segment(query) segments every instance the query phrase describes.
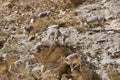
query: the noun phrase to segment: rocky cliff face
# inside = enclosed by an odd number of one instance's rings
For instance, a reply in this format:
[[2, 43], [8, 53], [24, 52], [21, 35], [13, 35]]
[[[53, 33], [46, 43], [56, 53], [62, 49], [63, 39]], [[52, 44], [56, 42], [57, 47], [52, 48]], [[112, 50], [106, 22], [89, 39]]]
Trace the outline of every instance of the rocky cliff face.
[[[118, 0], [72, 0], [33, 0], [2, 0], [0, 3], [0, 80], [120, 80], [120, 1]], [[106, 29], [101, 29], [104, 27]]]

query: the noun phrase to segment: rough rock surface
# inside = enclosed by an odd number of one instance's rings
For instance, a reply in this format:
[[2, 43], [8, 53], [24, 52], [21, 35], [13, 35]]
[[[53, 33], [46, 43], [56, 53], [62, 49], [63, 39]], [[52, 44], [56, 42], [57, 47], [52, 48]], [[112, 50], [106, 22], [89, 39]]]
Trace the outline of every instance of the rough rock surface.
[[[120, 0], [1, 0], [0, 3], [0, 80], [120, 80]], [[93, 21], [91, 20], [93, 26], [91, 30], [87, 28], [91, 27], [86, 21], [86, 19], [93, 16], [100, 16], [105, 18], [105, 23], [100, 23], [97, 19]], [[80, 55], [81, 61], [77, 63], [72, 60], [72, 58], [76, 59], [76, 57], [72, 56], [70, 64], [67, 64], [66, 57], [75, 53]], [[100, 30], [101, 25], [105, 26], [105, 30]], [[25, 28], [29, 26], [33, 27], [29, 29]]]

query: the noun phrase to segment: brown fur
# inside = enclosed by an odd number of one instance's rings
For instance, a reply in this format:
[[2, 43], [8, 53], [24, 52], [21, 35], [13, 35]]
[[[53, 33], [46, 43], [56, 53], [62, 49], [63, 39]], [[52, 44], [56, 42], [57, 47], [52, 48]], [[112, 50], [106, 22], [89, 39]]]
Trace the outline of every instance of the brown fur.
[[[66, 57], [65, 60], [66, 63], [71, 66], [71, 69], [74, 70], [79, 64], [80, 66], [80, 70], [81, 68], [81, 56], [77, 53], [73, 53], [75, 54], [71, 54]], [[73, 68], [74, 63], [75, 65]]]

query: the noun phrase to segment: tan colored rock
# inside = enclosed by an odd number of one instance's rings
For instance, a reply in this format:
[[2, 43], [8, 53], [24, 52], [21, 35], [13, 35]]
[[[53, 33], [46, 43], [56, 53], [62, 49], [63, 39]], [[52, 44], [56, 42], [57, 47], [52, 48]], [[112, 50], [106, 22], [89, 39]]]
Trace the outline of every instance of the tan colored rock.
[[20, 58], [16, 55], [12, 54], [6, 54], [5, 61], [6, 59], [6, 61], [9, 68], [11, 64], [15, 62], [15, 61], [19, 59]]
[[113, 71], [109, 71], [108, 74], [109, 79], [110, 77], [110, 80], [120, 80], [120, 71], [114, 70]]
[[82, 74], [83, 76], [83, 80], [92, 80], [93, 75], [93, 71], [86, 66], [82, 66], [81, 69]]
[[61, 80], [68, 80], [68, 76], [70, 75], [67, 74], [63, 74], [61, 78]]
[[32, 75], [37, 79], [39, 79], [41, 74], [41, 67], [39, 66], [37, 66], [33, 68], [31, 72]]
[[18, 75], [19, 74], [14, 73], [9, 71], [9, 72], [6, 73], [8, 78], [10, 79], [8, 80], [16, 80]]
[[25, 69], [26, 65], [23, 61], [19, 60], [15, 61], [12, 65], [11, 63], [10, 71], [14, 72], [15, 73], [19, 73], [26, 74], [27, 72]]
[[53, 79], [54, 80], [58, 80], [56, 72], [55, 74], [54, 71], [50, 70], [45, 71], [42, 75], [41, 74], [42, 80], [48, 80]]
[[50, 67], [54, 68], [56, 66], [60, 63], [61, 63], [62, 59], [61, 61], [61, 56], [67, 56], [68, 55], [68, 51], [64, 48], [65, 47], [60, 45], [56, 43], [51, 45], [45, 44], [41, 44], [39, 45], [35, 48], [31, 49], [31, 54], [33, 54], [36, 58], [36, 59], [42, 63], [44, 66], [45, 64], [45, 67], [51, 68]]
[[73, 79], [78, 80], [84, 80], [83, 77], [82, 72], [81, 71], [73, 70], [71, 74], [71, 77], [72, 75]]
[[[65, 63], [60, 63], [62, 64], [58, 64], [60, 65], [52, 70], [57, 74], [62, 74], [68, 71], [72, 71], [70, 70], [70, 66]], [[66, 75], [67, 76], [70, 74]]]
[[8, 70], [8, 65], [6, 59], [5, 61], [3, 57], [0, 57], [0, 73], [1, 75], [4, 71]]

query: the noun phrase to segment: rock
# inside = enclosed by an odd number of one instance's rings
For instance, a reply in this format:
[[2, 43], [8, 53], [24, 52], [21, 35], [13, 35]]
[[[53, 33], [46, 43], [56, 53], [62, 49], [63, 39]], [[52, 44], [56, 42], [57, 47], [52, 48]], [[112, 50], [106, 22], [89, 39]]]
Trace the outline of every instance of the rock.
[[30, 36], [28, 39], [28, 41], [31, 41], [35, 40], [35, 36]]
[[37, 66], [33, 68], [31, 72], [32, 75], [37, 79], [39, 79], [42, 72], [41, 67], [39, 66]]
[[[37, 43], [34, 47], [30, 49], [30, 53], [32, 54], [37, 53], [39, 53], [41, 50], [40, 46], [42, 46], [42, 43], [40, 42], [38, 43]], [[46, 44], [45, 46], [47, 46]]]
[[109, 56], [112, 58], [120, 58], [120, 51], [115, 51]]
[[2, 40], [1, 38], [0, 43], [0, 49], [2, 49], [6, 40]]
[[72, 79], [79, 80], [84, 80], [83, 75], [81, 71], [73, 70], [75, 71], [72, 71], [71, 76], [74, 78]]
[[93, 71], [91, 70], [86, 66], [82, 66], [81, 71], [83, 76], [83, 80], [92, 80], [93, 75]]
[[110, 79], [111, 80], [119, 80], [120, 78], [120, 72], [116, 70], [112, 70], [114, 71], [108, 71], [108, 75]]
[[20, 73], [25, 74], [28, 72], [25, 70], [26, 65], [23, 61], [19, 60], [15, 61], [11, 66], [10, 71], [14, 72], [15, 73], [22, 74]]
[[50, 15], [51, 11], [43, 11], [45, 12], [41, 12], [37, 15], [41, 18], [42, 18], [46, 16]]
[[[0, 3], [0, 80], [57, 80], [119, 80], [120, 72], [119, 73], [120, 65], [120, 37], [120, 22], [119, 18], [120, 14], [119, 6], [120, 0], [1, 0]], [[87, 31], [87, 24], [83, 24], [85, 18], [93, 16], [98, 16], [96, 15], [103, 16], [106, 20], [104, 25], [105, 27], [105, 31], [101, 32], [97, 30], [99, 27], [92, 31]], [[71, 71], [71, 65], [76, 66], [73, 64], [65, 63], [63, 57], [67, 58], [67, 57], [73, 53], [80, 53], [82, 61], [81, 70], [79, 65]], [[28, 38], [24, 31], [26, 31], [30, 35]], [[89, 19], [86, 21], [90, 22], [92, 20], [94, 23], [94, 19]], [[100, 20], [96, 20], [94, 24], [98, 24]], [[36, 32], [35, 36], [33, 36], [33, 32]], [[34, 14], [35, 11], [39, 11], [38, 13]], [[99, 25], [93, 25], [94, 27]], [[23, 27], [26, 26], [26, 29]]]
[[68, 80], [67, 74], [63, 74], [61, 78], [61, 80]]
[[5, 55], [4, 58], [6, 60], [8, 67], [10, 67], [12, 63], [16, 62], [15, 61], [19, 59], [18, 55], [12, 54], [2, 54]]
[[57, 75], [57, 74], [50, 70], [45, 71], [42, 75], [41, 74], [42, 80], [50, 80], [48, 79], [58, 80]]
[[25, 27], [25, 29], [28, 34], [28, 37], [31, 33], [32, 31], [34, 35], [35, 34], [34, 30], [34, 26], [30, 25], [29, 25]]
[[106, 3], [107, 1], [108, 0], [103, 0], [100, 2]]
[[8, 66], [6, 60], [4, 60], [4, 57], [0, 57], [0, 67], [1, 71], [0, 69], [0, 74], [4, 73], [4, 71], [8, 70]]
[[87, 0], [70, 0], [71, 2], [74, 6], [79, 6], [77, 5], [81, 4]]
[[102, 80], [102, 79], [95, 71], [93, 74], [92, 80]]
[[69, 52], [63, 47], [65, 46], [62, 46], [57, 43], [55, 43], [51, 45], [44, 43], [40, 43], [38, 46], [36, 45], [35, 44], [36, 48], [35, 46], [33, 49], [32, 48], [30, 53], [34, 55], [36, 58], [37, 56], [38, 61], [40, 61], [43, 65], [44, 63], [45, 67], [56, 66], [61, 62], [61, 56], [65, 56], [68, 55]]

